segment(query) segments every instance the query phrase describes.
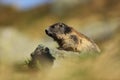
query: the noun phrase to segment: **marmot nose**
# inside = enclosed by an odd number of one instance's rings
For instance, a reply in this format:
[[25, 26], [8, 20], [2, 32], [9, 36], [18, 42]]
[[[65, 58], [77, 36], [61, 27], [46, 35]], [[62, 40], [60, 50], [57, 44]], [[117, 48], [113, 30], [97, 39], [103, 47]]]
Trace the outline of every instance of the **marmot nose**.
[[48, 33], [47, 29], [46, 28], [45, 31], [47, 35]]

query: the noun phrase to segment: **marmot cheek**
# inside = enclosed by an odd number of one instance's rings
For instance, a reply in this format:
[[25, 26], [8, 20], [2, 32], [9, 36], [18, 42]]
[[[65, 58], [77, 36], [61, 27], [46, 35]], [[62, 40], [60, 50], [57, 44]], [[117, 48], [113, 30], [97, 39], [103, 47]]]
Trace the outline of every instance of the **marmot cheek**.
[[64, 34], [67, 34], [73, 31], [72, 30], [71, 28], [66, 26], [64, 30]]

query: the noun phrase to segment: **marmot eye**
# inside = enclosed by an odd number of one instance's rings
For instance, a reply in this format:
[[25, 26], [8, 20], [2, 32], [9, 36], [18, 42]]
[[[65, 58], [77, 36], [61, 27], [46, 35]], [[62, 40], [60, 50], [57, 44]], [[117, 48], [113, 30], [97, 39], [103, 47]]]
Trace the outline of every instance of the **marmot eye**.
[[63, 27], [65, 26], [61, 24], [58, 26]]
[[51, 26], [51, 28], [55, 28], [55, 26]]

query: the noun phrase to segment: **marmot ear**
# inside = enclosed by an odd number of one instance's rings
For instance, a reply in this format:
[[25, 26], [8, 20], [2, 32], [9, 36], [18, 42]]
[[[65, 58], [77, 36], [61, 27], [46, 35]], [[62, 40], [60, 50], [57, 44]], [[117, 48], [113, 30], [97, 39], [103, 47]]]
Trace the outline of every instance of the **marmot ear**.
[[49, 52], [49, 48], [47, 46], [45, 49], [46, 52]]
[[66, 34], [71, 32], [72, 30], [72, 28], [67, 26], [65, 26], [64, 33]]

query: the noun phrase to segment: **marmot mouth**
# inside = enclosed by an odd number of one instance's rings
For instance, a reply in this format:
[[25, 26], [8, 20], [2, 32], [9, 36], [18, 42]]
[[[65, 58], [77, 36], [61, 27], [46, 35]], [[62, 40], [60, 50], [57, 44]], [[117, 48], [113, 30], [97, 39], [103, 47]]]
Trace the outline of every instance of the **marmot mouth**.
[[48, 36], [52, 37], [54, 41], [58, 41], [58, 39], [55, 34], [53, 34], [49, 33], [47, 29], [46, 28], [45, 32]]
[[52, 34], [49, 33], [48, 30], [45, 30], [45, 32], [48, 36], [52, 37]]

